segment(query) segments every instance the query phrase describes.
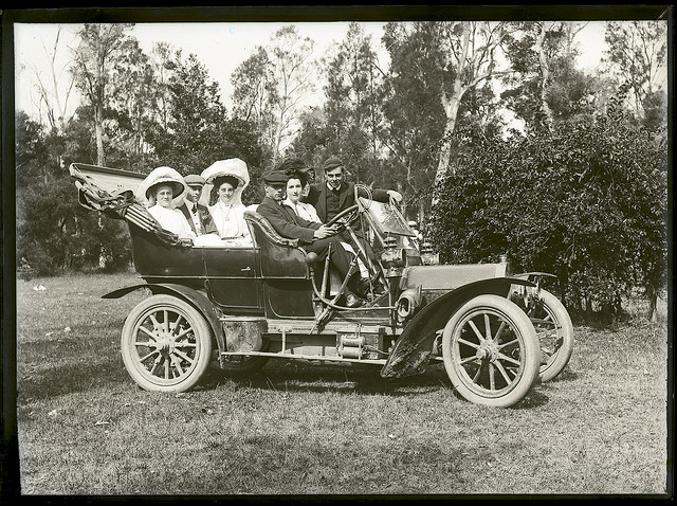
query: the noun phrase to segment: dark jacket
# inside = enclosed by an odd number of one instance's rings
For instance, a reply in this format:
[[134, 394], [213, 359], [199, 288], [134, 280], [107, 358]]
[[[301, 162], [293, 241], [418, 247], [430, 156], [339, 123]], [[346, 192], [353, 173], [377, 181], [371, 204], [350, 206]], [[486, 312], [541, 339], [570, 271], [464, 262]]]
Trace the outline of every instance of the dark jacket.
[[[316, 185], [312, 185], [306, 200], [314, 206], [319, 216], [323, 223], [327, 223], [327, 194], [328, 190], [326, 182]], [[339, 210], [342, 211], [355, 204], [355, 184], [344, 180], [339, 191]], [[371, 189], [371, 196], [373, 200], [381, 202], [388, 202], [389, 198], [387, 190], [377, 189]], [[358, 187], [358, 195], [367, 198], [367, 192], [363, 189]]]
[[[200, 204], [197, 204], [198, 214], [204, 230], [202, 234], [218, 233], [218, 230], [208, 209], [208, 208]], [[179, 208], [179, 209], [186, 218], [193, 232], [197, 234], [197, 232], [186, 203], [185, 201]]]
[[267, 218], [271, 225], [281, 236], [291, 239], [298, 239], [302, 243], [311, 244], [314, 239], [314, 231], [320, 227], [320, 223], [311, 222], [299, 217], [290, 209], [283, 205], [278, 204], [277, 202], [269, 197], [265, 197], [261, 203], [257, 208], [257, 213]]

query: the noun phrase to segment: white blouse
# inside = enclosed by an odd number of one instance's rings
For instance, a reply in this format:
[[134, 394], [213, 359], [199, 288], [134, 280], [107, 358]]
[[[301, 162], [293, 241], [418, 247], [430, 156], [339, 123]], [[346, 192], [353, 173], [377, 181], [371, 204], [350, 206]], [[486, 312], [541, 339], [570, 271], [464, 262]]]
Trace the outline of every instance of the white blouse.
[[218, 231], [219, 235], [222, 239], [235, 238], [250, 238], [248, 228], [244, 218], [245, 205], [239, 204], [224, 204], [220, 199], [217, 203], [208, 207]]
[[158, 221], [162, 228], [176, 234], [180, 237], [184, 238], [189, 237], [193, 238], [196, 237], [183, 213], [177, 209], [166, 208], [156, 204], [148, 209], [149, 213]]
[[309, 203], [305, 203], [300, 201], [295, 204], [288, 198], [282, 202], [283, 204], [289, 207], [300, 217], [308, 221], [322, 223], [320, 219], [314, 206]]

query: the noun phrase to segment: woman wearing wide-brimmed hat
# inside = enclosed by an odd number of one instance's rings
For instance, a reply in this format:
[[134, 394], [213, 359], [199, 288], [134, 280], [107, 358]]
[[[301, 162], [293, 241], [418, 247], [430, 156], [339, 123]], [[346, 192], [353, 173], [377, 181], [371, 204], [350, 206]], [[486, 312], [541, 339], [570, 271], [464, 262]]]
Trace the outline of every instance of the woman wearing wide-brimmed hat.
[[175, 207], [183, 198], [186, 191], [186, 185], [181, 175], [174, 168], [163, 166], [154, 169], [141, 184], [139, 192], [145, 197], [149, 205], [148, 212], [156, 219], [163, 229], [176, 234], [181, 238], [195, 239], [195, 235], [192, 231], [188, 222], [183, 214]]
[[211, 196], [209, 210], [218, 230], [219, 235], [222, 239], [242, 245], [253, 245], [248, 227], [244, 219], [245, 207], [241, 200], [242, 191], [249, 183], [249, 176], [246, 163], [239, 159], [232, 159], [216, 161], [201, 174], [206, 181], [204, 192]]

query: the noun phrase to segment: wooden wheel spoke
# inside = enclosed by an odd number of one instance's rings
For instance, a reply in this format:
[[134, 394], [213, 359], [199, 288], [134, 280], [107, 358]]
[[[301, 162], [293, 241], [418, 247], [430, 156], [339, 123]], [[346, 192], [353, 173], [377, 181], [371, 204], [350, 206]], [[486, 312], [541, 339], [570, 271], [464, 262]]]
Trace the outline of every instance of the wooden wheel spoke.
[[470, 326], [473, 330], [480, 341], [481, 342], [484, 338], [475, 324], [472, 320], [469, 320], [468, 322]]
[[152, 332], [145, 327], [140, 325], [139, 330], [142, 331], [147, 335], [154, 341], [157, 341], [156, 337], [152, 334]]
[[460, 365], [464, 365], [478, 360], [476, 356], [471, 356], [460, 361], [459, 364]]
[[171, 326], [171, 330], [172, 332], [176, 331], [179, 327], [179, 323], [183, 318], [184, 317], [180, 314], [179, 313], [176, 320]]
[[162, 355], [160, 354], [155, 360], [153, 364], [153, 366], [150, 371], [151, 376], [152, 375], [154, 374], [156, 369], [159, 365], [162, 359]]
[[495, 374], [494, 367], [492, 363], [488, 363], [489, 370], [489, 374], [490, 390], [496, 390], [495, 379]]
[[172, 355], [171, 365], [176, 369], [178, 373], [178, 377], [182, 376], [185, 372], [181, 367], [180, 360], [178, 360], [173, 356]]
[[152, 351], [143, 357], [139, 358], [139, 362], [144, 362], [149, 358], [155, 354], [160, 352], [157, 349]]
[[181, 339], [186, 335], [192, 331], [192, 329], [191, 327], [187, 327], [189, 328], [185, 329], [175, 336], [174, 339], [175, 341]]
[[555, 350], [553, 350], [547, 347], [541, 347], [541, 350], [548, 358], [552, 356], [555, 352]]
[[168, 312], [165, 308], [165, 310], [163, 310], [163, 318], [164, 316], [163, 324], [163, 328], [165, 331], [165, 332], [169, 333], [170, 331], [168, 316]]
[[461, 338], [460, 339], [459, 337], [458, 342], [464, 344], [473, 348], [478, 349], [479, 347], [479, 345], [475, 344]]
[[506, 322], [502, 320], [497, 331], [493, 339], [495, 341], [494, 342], [498, 343], [499, 339], [502, 335], [504, 329], [506, 325]]
[[514, 340], [509, 341], [498, 346], [499, 351], [500, 350], [513, 344], [518, 343], [518, 339], [514, 339]]
[[169, 379], [169, 360], [166, 359], [168, 358], [165, 358], [164, 363], [164, 377], [165, 379]]
[[518, 366], [521, 366], [521, 362], [505, 355], [504, 354], [499, 352], [498, 354], [498, 358], [505, 361]]
[[480, 365], [477, 370], [475, 374], [472, 379], [472, 382], [475, 384], [480, 374], [483, 367], [483, 363], [480, 363]]
[[507, 384], [510, 384], [512, 381], [508, 375], [507, 372], [502, 364], [498, 361], [496, 361], [495, 364], [496, 367], [499, 371], [505, 380]]
[[155, 316], [155, 314], [150, 314], [149, 317], [155, 329], [161, 329], [162, 327], [160, 323], [157, 320]]
[[175, 342], [174, 344], [175, 348], [194, 348], [198, 345], [194, 342]]
[[184, 353], [177, 349], [175, 349], [174, 352], [175, 355], [188, 362], [191, 364], [194, 362], [194, 359], [190, 357]]
[[491, 326], [489, 314], [485, 313], [484, 312], [484, 317], [485, 335], [485, 339], [490, 340], [492, 339], [491, 328]]

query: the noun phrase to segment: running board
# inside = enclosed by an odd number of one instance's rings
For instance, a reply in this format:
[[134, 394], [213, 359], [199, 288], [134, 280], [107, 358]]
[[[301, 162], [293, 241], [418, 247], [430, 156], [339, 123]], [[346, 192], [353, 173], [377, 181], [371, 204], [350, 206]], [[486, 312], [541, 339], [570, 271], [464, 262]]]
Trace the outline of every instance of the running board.
[[386, 359], [359, 359], [343, 358], [339, 356], [304, 355], [289, 353], [266, 352], [254, 351], [250, 351], [246, 352], [221, 352], [220, 357], [239, 356], [249, 357], [254, 356], [290, 359], [310, 360], [319, 361], [326, 361], [347, 362], [378, 365], [383, 365], [386, 363]]

